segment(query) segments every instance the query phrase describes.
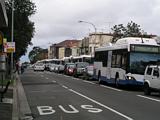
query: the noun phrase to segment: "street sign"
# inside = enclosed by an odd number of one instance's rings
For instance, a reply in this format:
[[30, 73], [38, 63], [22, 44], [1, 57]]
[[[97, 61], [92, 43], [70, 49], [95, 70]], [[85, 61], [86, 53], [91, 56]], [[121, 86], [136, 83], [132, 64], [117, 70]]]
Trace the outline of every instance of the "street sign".
[[4, 45], [4, 52], [11, 53], [15, 52], [15, 42], [6, 42]]
[[0, 30], [0, 52], [4, 51], [3, 50], [3, 45], [2, 47], [3, 41], [3, 35]]

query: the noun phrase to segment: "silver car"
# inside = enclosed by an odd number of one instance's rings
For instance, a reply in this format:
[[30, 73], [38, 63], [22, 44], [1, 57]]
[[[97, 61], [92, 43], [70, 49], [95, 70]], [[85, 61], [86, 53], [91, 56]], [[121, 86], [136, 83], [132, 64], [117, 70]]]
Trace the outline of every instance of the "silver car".
[[34, 71], [44, 71], [45, 67], [46, 66], [42, 63], [38, 63], [34, 65]]

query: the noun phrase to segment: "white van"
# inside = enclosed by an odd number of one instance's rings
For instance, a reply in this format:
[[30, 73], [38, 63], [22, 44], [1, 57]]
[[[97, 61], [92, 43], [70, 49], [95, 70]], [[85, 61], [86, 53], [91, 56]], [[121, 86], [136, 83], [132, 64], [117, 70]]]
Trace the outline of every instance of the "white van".
[[160, 65], [150, 65], [146, 67], [144, 75], [144, 94], [146, 95], [150, 95], [152, 91], [153, 92], [160, 92]]

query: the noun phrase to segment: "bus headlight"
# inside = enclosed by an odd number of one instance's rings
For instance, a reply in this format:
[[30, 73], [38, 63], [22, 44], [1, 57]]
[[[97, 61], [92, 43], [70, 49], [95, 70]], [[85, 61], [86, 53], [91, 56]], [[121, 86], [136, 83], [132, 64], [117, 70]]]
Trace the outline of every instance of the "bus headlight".
[[127, 78], [130, 80], [133, 78], [130, 76]]
[[135, 78], [131, 76], [127, 76], [127, 79], [130, 80], [135, 80]]

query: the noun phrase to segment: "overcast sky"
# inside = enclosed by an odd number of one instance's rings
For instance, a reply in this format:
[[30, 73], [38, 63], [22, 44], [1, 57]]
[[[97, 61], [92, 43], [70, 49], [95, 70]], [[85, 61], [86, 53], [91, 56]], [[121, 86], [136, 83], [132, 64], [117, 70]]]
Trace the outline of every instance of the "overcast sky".
[[[60, 42], [67, 39], [81, 39], [86, 36], [91, 32], [94, 32], [94, 28], [90, 24], [82, 23], [78, 23], [79, 20], [90, 22], [94, 24], [99, 32], [111, 32], [110, 28], [118, 24], [122, 24], [126, 25], [128, 22], [132, 21], [140, 25], [142, 29], [146, 32], [150, 34], [160, 35], [160, 0], [31, 0], [36, 4], [37, 8], [36, 14], [32, 16], [31, 21], [35, 22], [35, 26], [36, 32], [34, 37], [32, 40], [33, 46], [27, 50], [30, 51], [34, 45], [35, 46], [39, 46], [45, 48], [46, 48], [51, 44]], [[21, 58], [22, 62], [28, 58], [26, 56]]]

